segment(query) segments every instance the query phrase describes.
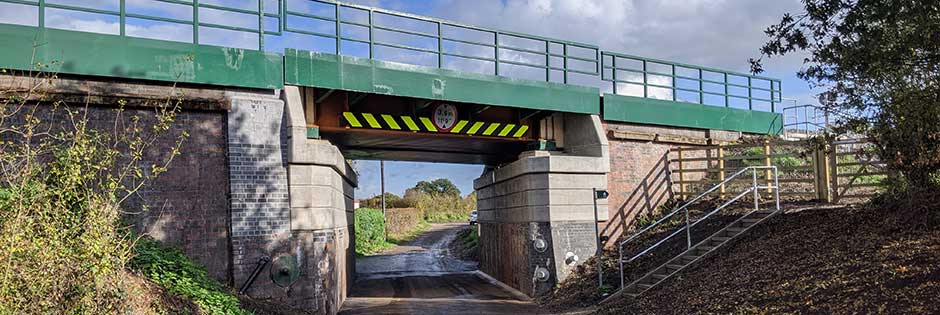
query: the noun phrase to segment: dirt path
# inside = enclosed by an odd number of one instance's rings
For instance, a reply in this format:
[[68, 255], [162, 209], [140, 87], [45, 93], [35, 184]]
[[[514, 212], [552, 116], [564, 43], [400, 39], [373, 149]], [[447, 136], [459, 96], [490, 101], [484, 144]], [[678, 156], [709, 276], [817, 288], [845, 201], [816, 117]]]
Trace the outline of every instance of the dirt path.
[[479, 273], [475, 262], [463, 261], [450, 255], [448, 245], [466, 224], [435, 224], [414, 241], [393, 248], [381, 254], [357, 259], [357, 281], [339, 314], [529, 314], [536, 313], [537, 307], [495, 284]]

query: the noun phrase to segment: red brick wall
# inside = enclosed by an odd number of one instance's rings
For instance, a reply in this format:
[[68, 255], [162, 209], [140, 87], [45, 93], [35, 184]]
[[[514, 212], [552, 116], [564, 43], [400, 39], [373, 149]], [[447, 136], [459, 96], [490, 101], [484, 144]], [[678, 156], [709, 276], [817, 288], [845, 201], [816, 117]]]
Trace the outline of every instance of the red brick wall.
[[[608, 132], [610, 160], [610, 172], [608, 176], [608, 190], [610, 194], [608, 201], [609, 220], [601, 226], [603, 235], [609, 236], [611, 240], [615, 240], [633, 225], [634, 220], [638, 214], [654, 212], [664, 203], [670, 199], [680, 197], [673, 194], [668, 170], [670, 166], [669, 159], [676, 159], [675, 153], [668, 155], [669, 149], [679, 147], [687, 147], [691, 145], [652, 141], [617, 139]], [[608, 129], [615, 129], [620, 126], [613, 124], [607, 124]], [[609, 240], [608, 246], [616, 242]], [[685, 167], [702, 167], [690, 165]], [[678, 180], [675, 175], [672, 180]]]

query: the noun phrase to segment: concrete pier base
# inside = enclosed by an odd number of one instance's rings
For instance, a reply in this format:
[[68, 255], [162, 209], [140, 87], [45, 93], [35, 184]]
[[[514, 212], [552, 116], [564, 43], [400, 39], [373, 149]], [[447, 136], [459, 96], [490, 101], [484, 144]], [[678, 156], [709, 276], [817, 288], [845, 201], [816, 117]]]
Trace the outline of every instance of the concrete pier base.
[[[536, 296], [547, 292], [571, 273], [576, 266], [595, 254], [596, 247], [594, 195], [593, 189], [606, 189], [609, 164], [605, 138], [598, 117], [586, 115], [571, 115], [565, 119], [568, 126], [578, 126], [565, 134], [571, 148], [563, 152], [533, 151], [523, 153], [516, 162], [484, 172], [473, 184], [477, 192], [481, 239], [481, 270], [489, 275], [530, 296]], [[607, 200], [598, 200], [597, 217], [599, 221], [607, 220]]]

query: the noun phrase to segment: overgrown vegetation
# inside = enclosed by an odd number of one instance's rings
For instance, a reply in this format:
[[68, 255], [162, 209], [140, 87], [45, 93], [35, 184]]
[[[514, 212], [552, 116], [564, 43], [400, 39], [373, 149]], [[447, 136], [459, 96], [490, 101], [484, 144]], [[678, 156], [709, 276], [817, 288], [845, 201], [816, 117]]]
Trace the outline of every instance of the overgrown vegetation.
[[426, 231], [430, 226], [430, 224], [422, 220], [417, 225], [403, 233], [399, 234], [390, 234], [387, 240], [389, 243], [397, 245], [412, 241]]
[[121, 224], [121, 203], [151, 180], [166, 170], [187, 135], [180, 135], [173, 149], [158, 156], [148, 156], [158, 138], [166, 134], [178, 114], [180, 98], [149, 104], [147, 110], [127, 110], [123, 101], [113, 106], [114, 120], [105, 132], [90, 124], [88, 104], [75, 105], [59, 100], [47, 91], [56, 85], [56, 76], [45, 75], [34, 77], [19, 77], [13, 87], [0, 92], [0, 224], [0, 259], [3, 263], [0, 279], [0, 314], [104, 314], [138, 312], [127, 301], [129, 284], [125, 280], [125, 266], [131, 256], [134, 241], [126, 227]]
[[386, 236], [386, 228], [383, 214], [380, 210], [369, 208], [360, 208], [355, 210], [355, 239], [356, 253], [359, 255], [371, 255], [391, 246], [387, 241]]
[[223, 288], [220, 284], [209, 276], [205, 268], [191, 260], [181, 250], [171, 247], [165, 246], [156, 241], [149, 238], [142, 238], [135, 245], [135, 255], [131, 261], [131, 267], [165, 288], [171, 293], [191, 299], [204, 313], [220, 315], [248, 315], [252, 313], [242, 309], [238, 298], [232, 293]]
[[478, 248], [479, 242], [479, 230], [478, 232], [479, 226], [477, 225], [472, 225], [467, 229], [463, 231], [458, 234], [457, 239], [465, 244], [467, 248], [474, 249]]
[[[403, 198], [391, 193], [385, 192], [385, 200], [386, 208], [416, 208], [422, 213], [424, 221], [431, 223], [464, 222], [468, 220], [470, 212], [476, 208], [476, 196], [474, 192], [462, 198], [460, 191], [450, 180], [442, 178], [431, 181], [420, 181], [413, 188], [407, 189]], [[368, 208], [381, 208], [382, 202], [382, 194], [362, 201], [362, 206]]]
[[454, 256], [464, 260], [475, 261], [479, 261], [479, 225], [472, 225], [460, 231], [450, 245], [450, 249]]
[[476, 206], [476, 201], [475, 194], [472, 194], [465, 199], [458, 196], [439, 194], [421, 194], [417, 201], [416, 208], [420, 210], [424, 215], [424, 219], [428, 222], [435, 223], [458, 222], [465, 222], [469, 219], [469, 214]]

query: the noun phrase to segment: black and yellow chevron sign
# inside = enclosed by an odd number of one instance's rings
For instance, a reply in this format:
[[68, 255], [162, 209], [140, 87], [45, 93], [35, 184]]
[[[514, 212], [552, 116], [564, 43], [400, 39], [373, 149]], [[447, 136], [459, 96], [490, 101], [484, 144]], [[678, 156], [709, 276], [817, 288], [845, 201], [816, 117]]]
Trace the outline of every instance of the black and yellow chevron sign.
[[443, 133], [487, 136], [521, 138], [528, 130], [530, 126], [518, 124], [489, 122], [474, 122], [466, 120], [460, 120], [449, 130], [439, 130], [429, 118], [425, 117], [419, 117], [415, 118], [411, 116], [380, 114], [343, 112], [343, 117], [350, 127], [357, 128], [385, 129], [390, 130]]

